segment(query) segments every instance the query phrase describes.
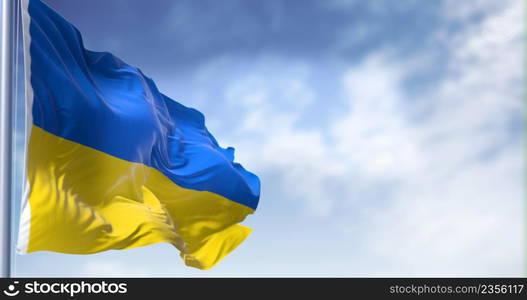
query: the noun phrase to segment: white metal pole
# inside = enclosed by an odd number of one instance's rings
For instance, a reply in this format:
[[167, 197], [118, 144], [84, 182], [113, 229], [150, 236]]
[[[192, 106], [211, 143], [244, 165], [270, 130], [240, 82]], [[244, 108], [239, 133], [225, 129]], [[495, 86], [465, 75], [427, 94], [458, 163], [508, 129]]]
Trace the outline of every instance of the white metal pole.
[[2, 0], [2, 40], [1, 59], [0, 82], [0, 244], [0, 277], [6, 278], [11, 276], [11, 193], [12, 189], [11, 185], [12, 167], [12, 137], [13, 133], [12, 118], [12, 103], [14, 102], [13, 83], [14, 71], [13, 66], [14, 50], [14, 44], [15, 0]]

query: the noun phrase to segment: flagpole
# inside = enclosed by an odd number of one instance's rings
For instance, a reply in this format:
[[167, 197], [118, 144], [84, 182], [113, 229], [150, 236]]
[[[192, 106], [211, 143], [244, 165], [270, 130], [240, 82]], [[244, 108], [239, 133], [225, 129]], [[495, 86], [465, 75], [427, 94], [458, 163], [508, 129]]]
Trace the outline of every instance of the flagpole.
[[12, 167], [12, 104], [14, 102], [13, 83], [14, 70], [13, 66], [14, 50], [14, 43], [15, 1], [11, 0], [2, 0], [2, 40], [1, 59], [0, 82], [0, 245], [0, 277], [7, 278], [11, 276], [11, 196], [12, 187], [11, 185]]

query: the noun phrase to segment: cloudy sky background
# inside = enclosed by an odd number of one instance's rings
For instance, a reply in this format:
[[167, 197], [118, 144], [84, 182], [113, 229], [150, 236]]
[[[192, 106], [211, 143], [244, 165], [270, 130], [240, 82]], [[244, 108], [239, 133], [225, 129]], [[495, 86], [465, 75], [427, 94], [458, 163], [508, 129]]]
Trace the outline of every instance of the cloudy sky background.
[[111, 52], [141, 70], [155, 81], [161, 91], [185, 105], [194, 107], [205, 113], [207, 125], [222, 146], [235, 146], [238, 161], [261, 177], [262, 191], [259, 209], [244, 222], [255, 232], [233, 253], [209, 272], [185, 267], [174, 248], [166, 243], [125, 251], [111, 251], [94, 255], [68, 255], [45, 252], [15, 257], [14, 276], [412, 276], [523, 276], [525, 263], [523, 102], [523, 1], [513, 0], [438, 1], [340, 0], [317, 1], [257, 0], [155, 0], [49, 0], [45, 1], [81, 30], [87, 49]]

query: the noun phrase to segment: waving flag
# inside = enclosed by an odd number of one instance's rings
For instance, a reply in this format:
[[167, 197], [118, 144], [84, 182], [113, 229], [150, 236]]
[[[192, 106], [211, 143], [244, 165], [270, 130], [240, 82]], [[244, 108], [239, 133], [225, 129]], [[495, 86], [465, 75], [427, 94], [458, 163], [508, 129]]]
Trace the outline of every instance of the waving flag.
[[43, 250], [65, 253], [87, 254], [112, 249], [126, 249], [166, 241], [178, 248], [186, 265], [208, 270], [242, 242], [250, 234], [250, 229], [238, 224], [257, 208], [260, 187], [259, 178], [234, 162], [234, 148], [221, 148], [205, 126], [203, 114], [194, 109], [186, 107], [159, 92], [153, 81], [136, 68], [125, 63], [110, 53], [85, 50], [77, 29], [40, 0], [24, 0], [23, 13], [27, 106], [31, 111], [28, 116], [28, 129], [26, 189], [21, 216], [18, 252], [25, 253]]

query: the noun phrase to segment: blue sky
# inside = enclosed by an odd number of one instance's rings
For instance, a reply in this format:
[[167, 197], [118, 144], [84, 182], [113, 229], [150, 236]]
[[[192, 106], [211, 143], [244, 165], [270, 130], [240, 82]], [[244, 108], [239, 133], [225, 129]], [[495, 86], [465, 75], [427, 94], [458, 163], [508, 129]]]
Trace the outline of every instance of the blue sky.
[[111, 251], [94, 255], [68, 255], [44, 252], [15, 257], [15, 276], [465, 276], [522, 276], [525, 263], [523, 184], [523, 75], [522, 71], [523, 1], [444, 1], [334, 0], [324, 1], [248, 0], [150, 1], [128, 0], [47, 0], [49, 4], [80, 29], [87, 49], [110, 52], [138, 67], [156, 82], [160, 90], [183, 104], [197, 108], [205, 114], [208, 128], [223, 146], [235, 146], [237, 161], [261, 177], [262, 191], [259, 209], [244, 222], [255, 231], [237, 250], [209, 272], [184, 267], [176, 249], [166, 243], [125, 251]]

